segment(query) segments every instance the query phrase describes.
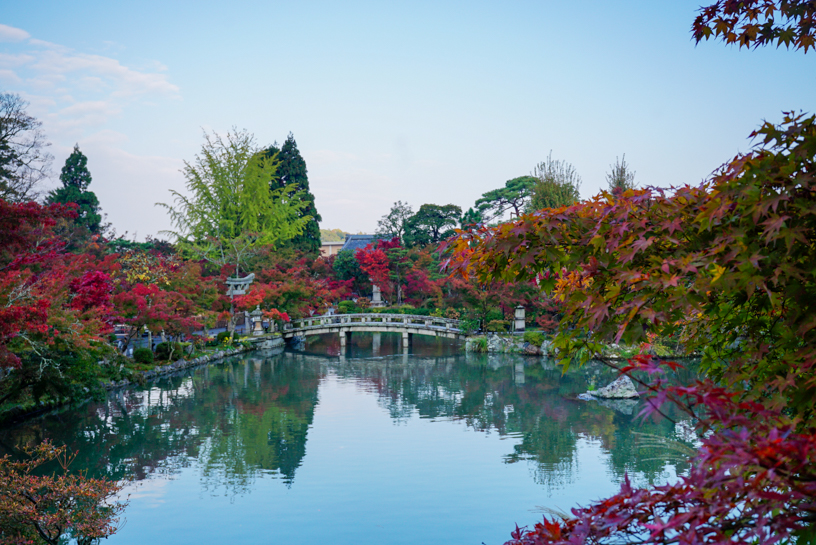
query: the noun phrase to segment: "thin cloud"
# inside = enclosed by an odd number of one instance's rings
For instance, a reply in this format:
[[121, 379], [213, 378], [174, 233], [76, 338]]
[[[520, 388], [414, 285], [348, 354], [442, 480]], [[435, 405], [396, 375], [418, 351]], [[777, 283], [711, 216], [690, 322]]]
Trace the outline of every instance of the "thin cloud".
[[171, 95], [177, 95], [180, 90], [177, 86], [169, 82], [165, 74], [137, 71], [122, 65], [118, 60], [103, 56], [72, 52], [61, 48], [45, 48], [36, 53], [36, 60], [25, 66], [41, 76], [67, 76], [84, 77], [93, 76], [101, 78], [114, 87], [113, 95], [122, 97], [152, 93]]
[[0, 42], [20, 42], [29, 38], [30, 34], [21, 29], [2, 24], [0, 24]]
[[12, 70], [0, 69], [0, 81], [6, 85], [11, 85], [15, 86], [21, 84], [23, 80], [16, 75]]
[[166, 66], [157, 61], [149, 64], [150, 69], [135, 69], [124, 65], [117, 59], [98, 54], [84, 53], [59, 44], [31, 37], [23, 30], [0, 25], [0, 39], [15, 39], [16, 43], [0, 54], [0, 81], [7, 90], [19, 93], [31, 103], [31, 113], [42, 120], [49, 137], [58, 141], [65, 137], [71, 140], [81, 139], [85, 135], [105, 128], [106, 124], [127, 109], [154, 102], [159, 98], [180, 99], [180, 88], [170, 81]]

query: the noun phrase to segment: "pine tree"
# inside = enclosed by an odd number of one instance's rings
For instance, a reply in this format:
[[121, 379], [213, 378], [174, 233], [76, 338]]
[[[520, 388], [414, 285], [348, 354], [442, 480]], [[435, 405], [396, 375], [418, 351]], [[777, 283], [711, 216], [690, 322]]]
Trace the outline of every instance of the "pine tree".
[[301, 234], [290, 240], [286, 245], [295, 248], [311, 253], [319, 252], [321, 242], [319, 224], [322, 219], [316, 210], [314, 195], [310, 192], [306, 164], [299, 151], [296, 142], [291, 132], [279, 150], [276, 143], [266, 151], [268, 157], [278, 153], [279, 165], [277, 172], [279, 178], [270, 183], [270, 189], [274, 190], [292, 184], [296, 186], [298, 192], [302, 192], [302, 200], [306, 205], [299, 217], [308, 216], [312, 217]]
[[80, 191], [86, 191], [92, 180], [91, 175], [87, 167], [87, 158], [79, 149], [78, 144], [75, 144], [73, 151], [66, 161], [61, 170], [60, 179], [64, 187], [75, 187]]
[[87, 158], [79, 149], [78, 144], [76, 144], [73, 151], [66, 161], [61, 171], [60, 177], [63, 187], [50, 192], [46, 199], [46, 203], [74, 203], [78, 205], [78, 216], [75, 221], [76, 225], [84, 227], [92, 234], [98, 233], [100, 229], [102, 218], [98, 199], [95, 194], [87, 189], [93, 179], [87, 167]]
[[635, 185], [634, 181], [635, 175], [635, 171], [631, 170], [631, 167], [625, 162], [625, 153], [620, 161], [616, 156], [616, 163], [610, 166], [611, 171], [606, 174], [606, 178], [608, 186], [608, 191], [614, 195], [620, 195], [627, 190], [634, 189]]

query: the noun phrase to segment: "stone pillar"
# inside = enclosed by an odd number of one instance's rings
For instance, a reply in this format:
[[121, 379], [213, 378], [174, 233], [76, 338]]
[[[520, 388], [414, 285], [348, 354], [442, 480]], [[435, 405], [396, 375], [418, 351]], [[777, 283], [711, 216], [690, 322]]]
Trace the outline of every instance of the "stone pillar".
[[373, 355], [379, 355], [381, 347], [381, 334], [382, 333], [378, 332], [373, 333], [372, 347]]
[[516, 363], [514, 367], [514, 379], [516, 384], [525, 384], [524, 363]]
[[246, 311], [243, 312], [244, 316], [244, 325], [243, 334], [244, 336], [249, 335], [252, 329], [250, 318], [250, 313]]
[[411, 343], [413, 334], [407, 332], [403, 332], [402, 335], [402, 345], [404, 350], [408, 349]]
[[526, 312], [524, 306], [519, 306], [515, 308], [514, 318], [514, 331], [519, 332], [525, 332], [525, 322]]
[[259, 359], [253, 359], [254, 375], [254, 381], [257, 388], [260, 384], [261, 378], [261, 373], [263, 362], [263, 360]]

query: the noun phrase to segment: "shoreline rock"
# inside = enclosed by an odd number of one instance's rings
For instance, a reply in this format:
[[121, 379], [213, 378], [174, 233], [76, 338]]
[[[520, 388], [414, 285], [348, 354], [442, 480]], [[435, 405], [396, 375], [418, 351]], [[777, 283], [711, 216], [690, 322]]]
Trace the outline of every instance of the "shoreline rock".
[[633, 382], [628, 375], [622, 375], [608, 385], [595, 391], [590, 393], [594, 398], [611, 399], [630, 399], [639, 398], [639, 394]]

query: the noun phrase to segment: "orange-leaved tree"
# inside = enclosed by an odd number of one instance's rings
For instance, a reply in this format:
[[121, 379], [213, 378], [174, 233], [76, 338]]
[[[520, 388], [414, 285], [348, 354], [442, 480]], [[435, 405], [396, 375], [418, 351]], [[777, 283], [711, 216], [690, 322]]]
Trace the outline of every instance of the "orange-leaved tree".
[[[80, 545], [94, 543], [99, 539], [108, 537], [117, 531], [119, 518], [127, 502], [116, 501], [116, 495], [122, 490], [123, 484], [105, 479], [88, 478], [81, 474], [67, 472], [72, 457], [67, 455], [64, 447], [56, 447], [45, 441], [34, 448], [26, 449], [27, 459], [20, 461], [13, 460], [7, 455], [0, 459], [0, 545], [17, 545], [43, 543], [57, 545], [70, 536]], [[53, 460], [60, 464], [60, 472], [49, 475], [37, 475], [37, 468]]]

